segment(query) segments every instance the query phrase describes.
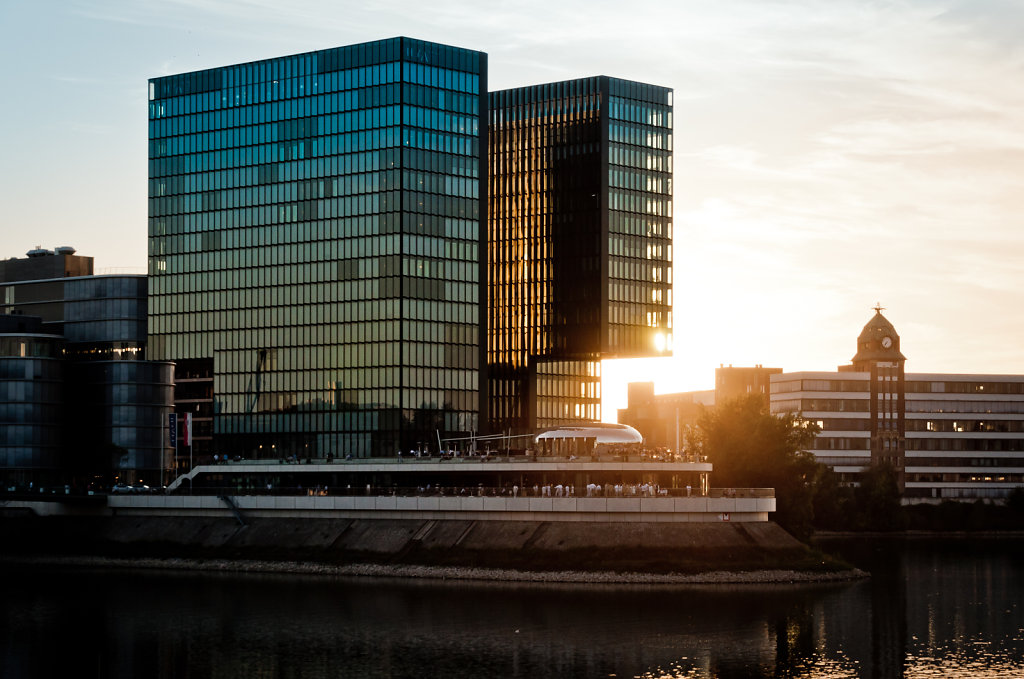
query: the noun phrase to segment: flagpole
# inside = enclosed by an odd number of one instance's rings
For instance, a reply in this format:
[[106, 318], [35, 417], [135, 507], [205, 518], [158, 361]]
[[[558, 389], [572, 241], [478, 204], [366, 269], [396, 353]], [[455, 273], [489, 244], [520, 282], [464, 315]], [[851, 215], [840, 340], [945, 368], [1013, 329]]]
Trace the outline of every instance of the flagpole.
[[168, 414], [168, 428], [169, 436], [173, 449], [173, 461], [176, 480], [180, 476], [180, 469], [178, 453], [177, 419], [177, 415], [174, 411]]
[[189, 494], [193, 495], [194, 479], [193, 453], [192, 426], [192, 413], [184, 413], [184, 438], [189, 447], [190, 457], [190, 466], [189, 470], [190, 478], [190, 490]]

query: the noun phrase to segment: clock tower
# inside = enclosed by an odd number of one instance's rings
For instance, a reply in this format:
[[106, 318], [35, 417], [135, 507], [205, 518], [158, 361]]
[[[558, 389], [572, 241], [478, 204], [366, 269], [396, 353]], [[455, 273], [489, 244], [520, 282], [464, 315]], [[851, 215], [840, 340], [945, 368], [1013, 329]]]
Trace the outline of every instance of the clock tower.
[[882, 315], [883, 307], [875, 306], [875, 315], [864, 327], [857, 340], [857, 352], [852, 361], [853, 371], [870, 373], [870, 424], [871, 464], [890, 463], [895, 470], [901, 494], [905, 488], [905, 408], [904, 367], [906, 359], [900, 350], [900, 339], [893, 325]]

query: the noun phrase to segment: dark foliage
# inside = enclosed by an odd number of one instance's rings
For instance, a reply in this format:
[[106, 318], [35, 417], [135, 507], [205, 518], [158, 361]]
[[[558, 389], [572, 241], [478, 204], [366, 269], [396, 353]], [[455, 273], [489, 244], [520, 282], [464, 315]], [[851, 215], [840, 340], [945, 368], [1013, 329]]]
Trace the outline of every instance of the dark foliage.
[[978, 500], [972, 503], [947, 500], [936, 505], [930, 504], [921, 504], [904, 507], [903, 511], [906, 517], [906, 527], [910, 530], [932, 531], [941, 532], [1017, 530], [1024, 530], [1024, 509], [1019, 507], [1020, 497], [1014, 498], [1015, 489], [1005, 504]]
[[763, 399], [757, 394], [727, 402], [702, 415], [688, 440], [690, 448], [707, 456], [714, 466], [712, 480], [715, 487], [770, 487], [776, 490], [777, 504], [776, 521], [798, 538], [805, 539], [812, 533], [814, 513], [813, 502], [815, 480], [821, 472], [820, 465], [807, 450], [819, 430], [817, 426], [803, 422], [791, 414], [776, 416], [769, 412]]
[[897, 471], [890, 464], [880, 464], [866, 468], [861, 474], [859, 486], [854, 490], [855, 512], [851, 517], [851, 527], [856, 530], [889, 531], [901, 530], [905, 528], [906, 522], [901, 502]]

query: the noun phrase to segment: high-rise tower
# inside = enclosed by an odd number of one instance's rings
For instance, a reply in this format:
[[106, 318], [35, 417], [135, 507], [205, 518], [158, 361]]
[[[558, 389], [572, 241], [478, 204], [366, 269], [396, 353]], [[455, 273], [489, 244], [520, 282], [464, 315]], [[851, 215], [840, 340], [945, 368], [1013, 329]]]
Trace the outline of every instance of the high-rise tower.
[[484, 231], [486, 54], [402, 37], [386, 40], [159, 78], [149, 81], [149, 356], [177, 362], [177, 410], [193, 412], [197, 451], [259, 457], [386, 456], [446, 434], [476, 430], [479, 407], [481, 264]]
[[490, 424], [494, 429], [522, 431], [576, 422], [600, 420], [601, 359], [668, 355], [672, 341], [672, 92], [669, 88], [599, 76], [490, 93], [490, 178], [488, 248], [488, 313], [487, 356]]

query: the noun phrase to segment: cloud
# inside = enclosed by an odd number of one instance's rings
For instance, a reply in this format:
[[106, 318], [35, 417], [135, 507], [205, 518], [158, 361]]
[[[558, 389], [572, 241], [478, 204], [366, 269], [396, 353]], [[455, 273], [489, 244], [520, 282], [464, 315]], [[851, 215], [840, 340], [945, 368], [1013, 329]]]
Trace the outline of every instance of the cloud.
[[[19, 23], [47, 27], [37, 35], [50, 91], [75, 92], [75, 130], [61, 136], [59, 154], [79, 177], [92, 172], [88, 130], [130, 129], [120, 121], [138, 115], [139, 133], [101, 137], [120, 174], [144, 173], [144, 94], [138, 88], [148, 77], [403, 34], [488, 51], [493, 89], [602, 73], [666, 85], [675, 88], [675, 205], [676, 301], [698, 304], [718, 325], [697, 353], [735, 363], [744, 355], [793, 369], [832, 366], [849, 358], [849, 333], [857, 333], [878, 298], [916, 329], [914, 357], [939, 370], [956, 359], [952, 347], [974, 343], [956, 309], [982, 332], [999, 333], [1008, 345], [1024, 334], [1024, 321], [1008, 311], [1024, 307], [1024, 181], [1024, 46], [1019, 37], [1024, 5], [1014, 0], [903, 0], [877, 3], [860, 0], [689, 0], [679, 3], [633, 3], [530, 0], [473, 3], [445, 0], [429, 3], [294, 0], [76, 0], [60, 12], [65, 30], [52, 30], [55, 11]], [[125, 233], [109, 229], [109, 218], [91, 228], [73, 213], [53, 205], [50, 222], [82, 224], [74, 238], [81, 251], [117, 252]], [[113, 190], [103, 201], [119, 209], [116, 221], [133, 234], [145, 220], [145, 199], [129, 201]], [[8, 210], [18, 223], [38, 218], [38, 194], [15, 192]], [[999, 356], [1024, 373], [1024, 356], [993, 350], [984, 356]], [[119, 47], [104, 63], [96, 61], [107, 44]], [[7, 176], [24, 164], [9, 154]], [[25, 146], [28, 161], [41, 154]]]

